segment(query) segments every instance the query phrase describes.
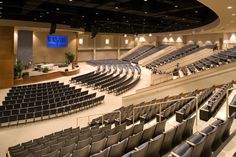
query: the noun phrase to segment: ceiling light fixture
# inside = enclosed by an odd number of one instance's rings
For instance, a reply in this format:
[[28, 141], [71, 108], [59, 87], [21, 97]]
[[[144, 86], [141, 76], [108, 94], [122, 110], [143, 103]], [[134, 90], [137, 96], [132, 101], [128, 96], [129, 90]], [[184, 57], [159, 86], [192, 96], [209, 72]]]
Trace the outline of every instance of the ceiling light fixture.
[[69, 2], [72, 2], [74, 0], [69, 0]]
[[125, 39], [127, 36], [127, 34], [124, 34]]
[[116, 5], [115, 9], [119, 9], [118, 5], [117, 7]]
[[55, 9], [58, 11], [61, 9], [57, 8]]
[[3, 7], [0, 7], [0, 9], [3, 9]]
[[232, 6], [228, 6], [227, 9], [232, 9]]
[[144, 0], [144, 2], [147, 2], [147, 0]]
[[143, 12], [146, 14], [148, 14], [148, 12]]
[[178, 5], [173, 6], [176, 8], [178, 8]]
[[151, 35], [153, 34], [149, 33], [149, 37], [153, 36]]
[[196, 9], [195, 13], [197, 14], [198, 12]]
[[234, 14], [233, 12], [232, 16], [236, 16], [235, 12]]
[[2, 2], [4, 1], [0, 1], [0, 4], [4, 3]]

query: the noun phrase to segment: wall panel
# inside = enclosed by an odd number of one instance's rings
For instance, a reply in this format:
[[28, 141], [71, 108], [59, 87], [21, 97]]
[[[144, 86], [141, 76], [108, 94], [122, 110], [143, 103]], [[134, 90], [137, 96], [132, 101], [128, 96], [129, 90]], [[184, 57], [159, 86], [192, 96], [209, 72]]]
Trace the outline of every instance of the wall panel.
[[0, 89], [7, 88], [11, 87], [13, 84], [14, 73], [13, 69], [14, 61], [14, 28], [12, 27], [0, 27]]

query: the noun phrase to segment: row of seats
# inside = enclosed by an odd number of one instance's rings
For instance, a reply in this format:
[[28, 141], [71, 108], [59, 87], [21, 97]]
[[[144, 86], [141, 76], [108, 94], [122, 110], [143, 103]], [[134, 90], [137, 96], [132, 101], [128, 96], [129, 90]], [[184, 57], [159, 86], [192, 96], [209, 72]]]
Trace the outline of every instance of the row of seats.
[[[192, 99], [192, 100], [188, 102], [185, 106], [183, 106], [180, 110], [176, 111], [176, 121], [178, 122], [182, 122], [182, 120], [187, 118], [193, 113], [196, 111], [196, 99]], [[211, 96], [215, 88], [214, 89], [214, 85], [213, 87], [205, 89], [205, 90], [201, 92], [198, 96], [198, 107], [201, 107], [206, 100]]]
[[[57, 150], [60, 150], [60, 156], [65, 155], [67, 151], [71, 152], [75, 150], [79, 150], [89, 145], [91, 145], [90, 155], [99, 152], [102, 148], [100, 147], [109, 147], [121, 141], [139, 133], [143, 132], [144, 123], [139, 124], [131, 127], [127, 129], [125, 124], [120, 125], [115, 127], [111, 129], [111, 125], [107, 125], [101, 128], [97, 127], [93, 127], [77, 128], [74, 129], [70, 128], [52, 134], [17, 145], [9, 148], [9, 152], [12, 157], [27, 156], [28, 153], [31, 156], [41, 156], [47, 153], [52, 153]], [[155, 126], [155, 135], [160, 135], [163, 131], [165, 126], [165, 122], [161, 123], [157, 123]], [[80, 155], [80, 153], [74, 153], [74, 157]], [[132, 147], [133, 143], [131, 139], [129, 146]], [[142, 139], [145, 140], [147, 136], [143, 136]]]
[[147, 52], [153, 49], [154, 48], [156, 48], [154, 46], [150, 45], [145, 45], [141, 47], [136, 50], [129, 55], [123, 58], [124, 62], [125, 61], [131, 62], [133, 59], [138, 58]]
[[[126, 107], [122, 107], [118, 109], [111, 113], [106, 114], [97, 118], [93, 119], [90, 125], [99, 125], [104, 123], [108, 124], [119, 123], [127, 123], [127, 125], [133, 124], [134, 123], [138, 121], [147, 122], [155, 118], [159, 121], [159, 116], [163, 115], [162, 121], [163, 120], [169, 118], [169, 115], [168, 118], [165, 114], [167, 108], [169, 108], [175, 104], [176, 108], [179, 108], [186, 104], [190, 99], [179, 100], [178, 102], [173, 101], [171, 102], [166, 103], [166, 101], [169, 101], [182, 98], [181, 97], [181, 93], [180, 95], [173, 96], [172, 98], [165, 98], [157, 100], [153, 100], [149, 102], [143, 102], [139, 104], [135, 105], [130, 105]], [[187, 97], [195, 95], [198, 91], [194, 91], [189, 93], [184, 96]], [[160, 110], [160, 104], [163, 112], [159, 115]], [[173, 114], [172, 115], [174, 114], [175, 110], [173, 110]]]
[[198, 52], [193, 50], [198, 49], [198, 46], [196, 45], [188, 45], [186, 46], [185, 46], [177, 50], [173, 51], [170, 53], [152, 62], [147, 65], [146, 64], [146, 68], [151, 69], [149, 70], [154, 70], [158, 67], [171, 62], [175, 60], [179, 59], [183, 57], [191, 54], [195, 52]]
[[[195, 117], [189, 119], [184, 122], [184, 127], [177, 126], [170, 130], [166, 131], [165, 130], [166, 121], [161, 122], [156, 124], [152, 126], [147, 129], [143, 130], [144, 124], [142, 123], [138, 124], [126, 129], [126, 125], [124, 124], [115, 127], [111, 129], [111, 125], [99, 128], [100, 127], [94, 127], [76, 128], [74, 129], [70, 128], [36, 139], [11, 147], [9, 147], [9, 154], [13, 157], [54, 157], [52, 156], [65, 157], [69, 156], [76, 157], [101, 156], [101, 154], [107, 154], [106, 157], [119, 157], [131, 151], [136, 147], [146, 142], [150, 142], [151, 146], [149, 152], [153, 154], [160, 154], [156, 151], [156, 147], [161, 152], [165, 152], [171, 149], [174, 145], [178, 144], [177, 138], [180, 142], [188, 137], [192, 134], [193, 125]], [[161, 142], [160, 140], [157, 136], [161, 136]], [[101, 153], [105, 151], [107, 153]]]
[[[100, 91], [108, 91], [108, 93], [114, 93], [117, 95], [121, 94], [127, 91], [133, 87], [138, 83], [140, 79], [141, 69], [138, 65], [133, 66], [135, 65], [127, 64], [128, 63], [122, 64], [125, 62], [119, 61], [122, 63], [116, 64], [112, 64], [106, 60], [102, 61], [96, 61], [94, 64], [98, 66], [97, 70], [89, 73], [72, 78], [70, 82], [73, 83], [82, 84], [80, 85], [85, 85], [88, 87], [92, 87], [95, 89], [100, 89]], [[108, 62], [110, 64], [105, 64]]]
[[216, 112], [219, 108], [220, 107], [222, 106], [226, 98], [226, 93], [228, 89], [232, 87], [233, 84], [232, 83], [228, 83], [224, 85], [208, 100], [207, 104], [204, 105], [200, 110], [200, 119], [206, 121], [208, 121]]
[[167, 45], [163, 45], [163, 46], [154, 47], [151, 49], [147, 51], [146, 51], [142, 54], [131, 59], [130, 61], [136, 64], [138, 64], [139, 61], [155, 53], [157, 53], [167, 47], [169, 47]]
[[[7, 94], [6, 99], [0, 107], [0, 126], [7, 126], [19, 124], [24, 124], [30, 122], [52, 118], [64, 115], [89, 108], [99, 104], [103, 102], [105, 96], [101, 96], [97, 97], [95, 92], [91, 94], [87, 91], [81, 91], [81, 89], [75, 89], [75, 87], [71, 87], [67, 85], [62, 84], [58, 82], [54, 82], [52, 83], [45, 83], [41, 85], [28, 85], [24, 86], [14, 87], [8, 92], [11, 94]], [[46, 89], [43, 91], [41, 90], [42, 85]], [[28, 93], [30, 91], [34, 91], [36, 92]], [[62, 87], [58, 89], [56, 87]]]
[[235, 113], [225, 120], [218, 119], [216, 120], [211, 124], [202, 130], [193, 134], [193, 135], [184, 142], [176, 147], [177, 148], [173, 149], [171, 153], [173, 157], [210, 157], [212, 154], [212, 152], [217, 150], [221, 144], [223, 142], [229, 137], [230, 133], [230, 129], [232, 124], [235, 117]]
[[[150, 136], [149, 140], [144, 143], [142, 141], [141, 145], [140, 145], [133, 150], [122, 156], [123, 157], [150, 157], [154, 156], [157, 157], [162, 156], [168, 152], [177, 145], [187, 138], [192, 135], [193, 130], [193, 126], [195, 118], [196, 117], [193, 117], [176, 126], [169, 130], [164, 132], [164, 133], [157, 136], [153, 136], [153, 138]], [[149, 129], [147, 129], [149, 135], [152, 135], [153, 129], [151, 126]], [[103, 157], [108, 157], [106, 156], [105, 156]]]
[[199, 72], [210, 69], [214, 68], [227, 64], [229, 64], [236, 61], [236, 47], [233, 48], [226, 51], [222, 51], [216, 54], [214, 54], [210, 56], [194, 62], [188, 65], [184, 66], [179, 69], [178, 73], [180, 76], [180, 72], [182, 72], [183, 76], [187, 76]]

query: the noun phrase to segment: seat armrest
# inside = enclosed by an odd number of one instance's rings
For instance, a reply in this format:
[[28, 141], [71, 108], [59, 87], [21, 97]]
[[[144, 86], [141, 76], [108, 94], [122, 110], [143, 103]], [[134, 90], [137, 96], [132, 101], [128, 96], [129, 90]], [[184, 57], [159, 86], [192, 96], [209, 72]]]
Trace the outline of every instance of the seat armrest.
[[196, 146], [195, 145], [193, 142], [186, 140], [187, 143], [192, 146]]
[[179, 155], [174, 152], [171, 152], [171, 156], [172, 155], [175, 157], [181, 157]]

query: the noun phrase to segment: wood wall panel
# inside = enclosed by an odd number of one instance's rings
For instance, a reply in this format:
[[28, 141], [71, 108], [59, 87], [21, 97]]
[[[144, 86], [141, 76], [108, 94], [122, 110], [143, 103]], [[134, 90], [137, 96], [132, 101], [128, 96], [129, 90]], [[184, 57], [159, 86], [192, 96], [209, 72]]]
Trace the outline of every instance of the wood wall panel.
[[10, 88], [13, 84], [14, 70], [13, 72], [14, 60], [14, 28], [12, 27], [0, 27], [0, 89], [6, 88]]

